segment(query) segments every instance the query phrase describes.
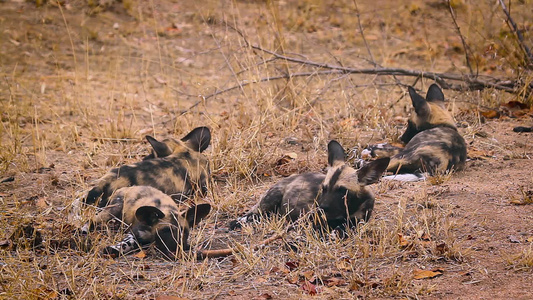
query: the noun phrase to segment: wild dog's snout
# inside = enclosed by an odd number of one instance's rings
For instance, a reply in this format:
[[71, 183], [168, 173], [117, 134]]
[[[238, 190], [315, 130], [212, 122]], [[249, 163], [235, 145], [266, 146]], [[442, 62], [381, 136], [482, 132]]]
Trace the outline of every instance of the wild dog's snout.
[[147, 186], [135, 186], [122, 188], [116, 191], [111, 198], [109, 205], [102, 210], [92, 221], [93, 224], [104, 224], [114, 218], [122, 220], [129, 228], [125, 237], [120, 243], [106, 247], [103, 253], [113, 255], [126, 254], [141, 247], [154, 243], [158, 249], [168, 258], [174, 258], [180, 249], [189, 250], [188, 241], [189, 231], [209, 214], [212, 207], [208, 204], [200, 204], [193, 206], [182, 212], [176, 203], [169, 196], [154, 188]]

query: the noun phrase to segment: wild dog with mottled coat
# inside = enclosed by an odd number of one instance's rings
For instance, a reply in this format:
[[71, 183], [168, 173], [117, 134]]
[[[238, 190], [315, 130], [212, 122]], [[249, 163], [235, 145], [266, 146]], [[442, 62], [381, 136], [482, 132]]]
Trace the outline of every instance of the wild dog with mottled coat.
[[139, 162], [113, 169], [99, 180], [94, 188], [89, 191], [85, 200], [86, 204], [93, 204], [98, 201], [98, 207], [106, 206], [109, 196], [116, 190], [123, 187], [138, 185], [151, 186], [178, 200], [191, 196], [198, 193], [204, 196], [207, 192], [207, 183], [209, 175], [208, 159], [201, 153], [210, 145], [211, 135], [208, 127], [197, 127], [179, 141], [171, 138], [159, 141], [150, 136], [145, 136], [153, 149], [152, 153]]
[[328, 145], [328, 169], [327, 174], [317, 173], [308, 173], [297, 175], [293, 175], [282, 180], [269, 189], [261, 199], [246, 215], [231, 222], [229, 228], [234, 229], [240, 227], [242, 223], [257, 219], [258, 215], [265, 215], [278, 214], [287, 217], [289, 221], [295, 221], [302, 215], [317, 208], [323, 213], [326, 223], [319, 227], [343, 231], [348, 226], [353, 226], [361, 220], [367, 222], [371, 215], [374, 205], [374, 197], [372, 193], [366, 186], [378, 181], [389, 162], [389, 158], [379, 159], [367, 164], [358, 170], [351, 168], [345, 161], [345, 152], [341, 145], [333, 139]]
[[191, 228], [207, 216], [211, 208], [210, 204], [199, 204], [190, 208], [184, 212], [180, 211], [179, 207], [171, 197], [152, 187], [146, 186], [121, 187], [111, 196], [108, 205], [99, 212], [91, 221], [91, 231], [96, 226], [105, 224], [112, 220], [119, 220], [128, 227], [128, 232], [123, 240], [117, 244], [105, 248], [104, 253], [116, 257], [122, 254], [126, 254], [155, 242], [156, 247], [168, 258], [174, 258], [180, 250], [188, 250], [188, 236]]
[[444, 105], [444, 96], [441, 89], [436, 84], [432, 84], [429, 88], [425, 99], [410, 86], [408, 89], [415, 112], [408, 121], [407, 128], [400, 139], [405, 145], [404, 149], [385, 144], [381, 144], [370, 147], [369, 152], [374, 157], [392, 157], [386, 170], [395, 174], [402, 173], [406, 176], [398, 175], [384, 177], [390, 179], [413, 181], [424, 179], [423, 171], [431, 175], [451, 170], [459, 170], [463, 168], [467, 154], [467, 150], [465, 141], [458, 131], [453, 118]]

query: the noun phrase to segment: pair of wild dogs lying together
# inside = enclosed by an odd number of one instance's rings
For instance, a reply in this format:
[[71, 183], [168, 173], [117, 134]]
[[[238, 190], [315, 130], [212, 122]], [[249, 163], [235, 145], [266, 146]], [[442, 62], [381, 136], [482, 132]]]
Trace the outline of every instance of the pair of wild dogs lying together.
[[[429, 89], [425, 99], [409, 86], [409, 92], [415, 112], [408, 122], [407, 128], [401, 139], [405, 144], [405, 148], [398, 148], [383, 144], [369, 147], [368, 151], [373, 156], [383, 157], [365, 164], [357, 171], [345, 162], [345, 151], [339, 143], [333, 140], [328, 143], [328, 173], [309, 173], [291, 176], [283, 179], [268, 190], [254, 207], [244, 216], [230, 223], [230, 229], [237, 228], [243, 223], [255, 220], [261, 215], [280, 214], [292, 221], [311, 211], [320, 212], [320, 217], [313, 220], [314, 227], [343, 231], [348, 227], [369, 219], [374, 206], [374, 196], [366, 186], [378, 181], [384, 172], [415, 174], [416, 179], [422, 172], [433, 173], [462, 168], [466, 159], [466, 143], [458, 132], [451, 114], [444, 108], [444, 96], [440, 88], [434, 84]], [[118, 244], [106, 248], [105, 252], [116, 255], [129, 252], [141, 246], [153, 243], [168, 257], [172, 257], [181, 249], [188, 249], [187, 239], [190, 228], [207, 216], [211, 208], [209, 204], [194, 205], [182, 213], [177, 203], [195, 194], [206, 195], [209, 172], [208, 161], [202, 153], [209, 145], [211, 136], [208, 127], [199, 127], [180, 140], [169, 139], [161, 142], [147, 136], [154, 151], [140, 162], [110, 170], [87, 195], [86, 202], [93, 205], [98, 199], [98, 206], [103, 208], [90, 223], [94, 226], [116, 218], [131, 226], [125, 239]]]

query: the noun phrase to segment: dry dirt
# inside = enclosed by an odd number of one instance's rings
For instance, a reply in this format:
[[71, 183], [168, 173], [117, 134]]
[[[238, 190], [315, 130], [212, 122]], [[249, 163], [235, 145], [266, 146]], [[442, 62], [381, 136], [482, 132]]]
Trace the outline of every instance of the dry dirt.
[[[533, 198], [533, 133], [513, 133], [513, 126], [533, 126], [531, 107], [516, 112], [504, 105], [512, 101], [533, 102], [520, 96], [494, 90], [454, 92], [444, 91], [470, 150], [466, 170], [440, 178], [442, 183], [423, 182], [411, 183], [381, 182], [371, 187], [377, 196], [373, 220], [345, 241], [301, 241], [308, 232], [302, 227], [285, 239], [307, 247], [294, 253], [279, 240], [254, 252], [250, 247], [284, 227], [283, 222], [272, 222], [227, 233], [226, 223], [246, 211], [274, 181], [289, 174], [326, 168], [326, 142], [337, 138], [350, 152], [370, 143], [394, 140], [400, 134], [410, 108], [404, 85], [415, 84], [424, 91], [433, 81], [368, 75], [326, 74], [270, 81], [238, 87], [237, 82], [246, 83], [284, 74], [324, 70], [273, 59], [269, 54], [247, 46], [241, 34], [252, 44], [299, 59], [360, 68], [373, 68], [372, 61], [388, 67], [466, 74], [465, 53], [444, 1], [282, 1], [271, 4], [261, 1], [100, 1], [102, 6], [87, 5], [88, 1], [48, 1], [40, 6], [24, 1], [0, 2], [0, 96], [2, 125], [0, 129], [0, 227], [0, 298], [163, 299], [275, 299], [298, 298], [339, 299], [361, 298], [484, 299], [533, 299], [533, 204], [515, 204]], [[70, 247], [64, 243], [80, 221], [73, 217], [71, 204], [111, 167], [139, 160], [148, 150], [143, 135], [179, 137], [200, 125], [210, 126], [214, 137], [207, 153], [212, 165], [213, 182], [208, 200], [216, 209], [194, 234], [190, 242], [199, 247], [239, 247], [239, 254], [223, 259], [166, 261], [151, 248], [141, 255], [112, 259], [99, 256], [100, 249], [114, 239], [106, 234], [92, 234], [94, 248], [84, 252], [77, 241]], [[481, 74], [532, 81], [532, 75], [520, 67], [517, 51], [498, 5], [491, 1], [453, 1], [457, 18]], [[533, 4], [527, 1], [512, 1], [515, 21], [525, 28], [526, 43], [532, 46]], [[23, 224], [30, 224], [42, 234], [45, 243], [37, 248], [26, 247], [11, 235]], [[419, 270], [436, 270], [440, 277], [416, 279]], [[500, 118], [487, 119], [479, 112], [499, 111]], [[279, 160], [288, 152], [297, 159]], [[363, 26], [366, 44], [358, 28]]]

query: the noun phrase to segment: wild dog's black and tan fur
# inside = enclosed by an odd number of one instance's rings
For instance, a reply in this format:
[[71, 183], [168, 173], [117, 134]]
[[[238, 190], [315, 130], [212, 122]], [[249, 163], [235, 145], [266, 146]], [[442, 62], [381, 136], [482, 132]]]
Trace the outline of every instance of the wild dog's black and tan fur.
[[400, 139], [405, 145], [404, 149], [386, 145], [371, 146], [372, 156], [383, 157], [390, 155], [391, 159], [387, 171], [395, 173], [416, 173], [427, 172], [431, 175], [453, 169], [458, 170], [463, 168], [467, 153], [465, 141], [458, 131], [452, 116], [444, 106], [444, 96], [441, 89], [435, 83], [429, 87], [425, 100], [411, 86], [408, 89], [415, 112], [408, 121], [407, 129]]
[[285, 216], [291, 221], [295, 221], [303, 214], [316, 208], [322, 211], [327, 222], [324, 227], [331, 229], [344, 229], [346, 225], [354, 225], [361, 220], [367, 221], [370, 217], [374, 206], [374, 195], [364, 186], [377, 182], [381, 176], [389, 162], [388, 158], [380, 159], [372, 162], [357, 171], [345, 163], [345, 155], [344, 150], [340, 144], [333, 140], [328, 145], [328, 162], [329, 168], [327, 174], [317, 173], [309, 173], [291, 176], [282, 180], [269, 189], [259, 202], [244, 216], [230, 223], [230, 229], [239, 228], [240, 224], [257, 218], [260, 214], [264, 215], [277, 214]]
[[113, 169], [99, 180], [94, 188], [90, 190], [85, 200], [87, 204], [93, 204], [99, 199], [98, 206], [102, 207], [106, 206], [109, 196], [116, 190], [122, 187], [138, 185], [152, 186], [177, 200], [184, 196], [190, 196], [198, 192], [203, 196], [207, 191], [207, 184], [209, 173], [208, 159], [201, 153], [209, 146], [211, 136], [208, 127], [197, 127], [180, 140], [166, 139], [160, 142], [150, 136], [145, 136], [153, 149], [152, 154], [145, 157], [143, 161]]
[[123, 241], [115, 245], [106, 247], [103, 252], [115, 257], [121, 254], [126, 254], [132, 251], [155, 242], [156, 247], [168, 258], [173, 258], [180, 249], [187, 250], [189, 247], [187, 242], [190, 229], [208, 215], [211, 208], [210, 204], [199, 204], [190, 208], [184, 212], [180, 211], [178, 206], [171, 197], [154, 188], [147, 186], [132, 186], [118, 189], [111, 197], [108, 205], [99, 212], [91, 221], [91, 227], [101, 225], [115, 219], [121, 220], [128, 227], [128, 233]]

